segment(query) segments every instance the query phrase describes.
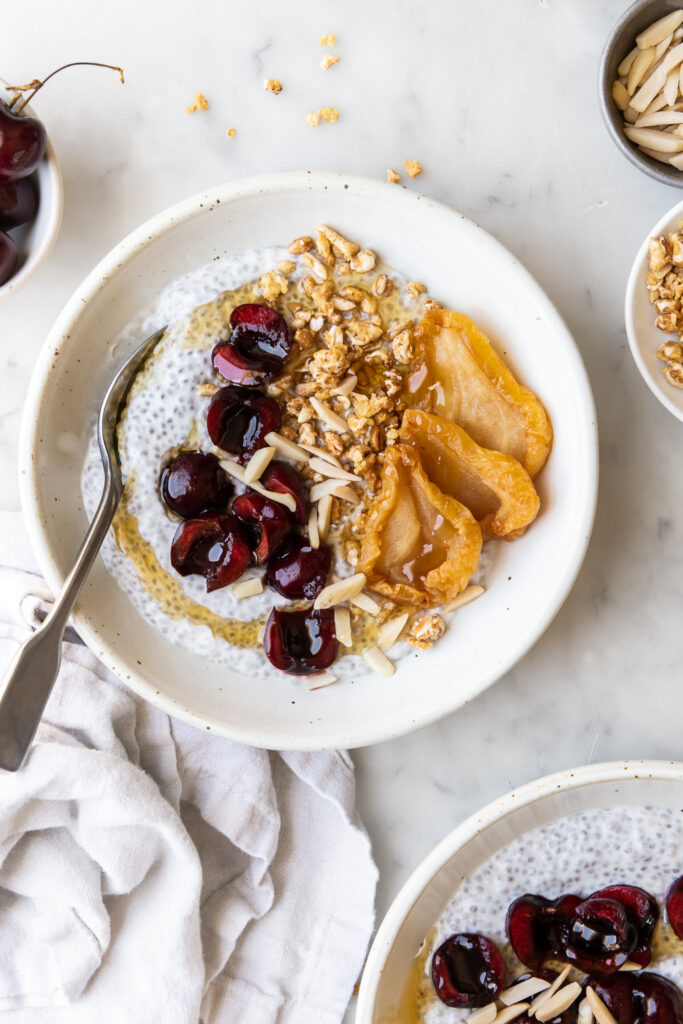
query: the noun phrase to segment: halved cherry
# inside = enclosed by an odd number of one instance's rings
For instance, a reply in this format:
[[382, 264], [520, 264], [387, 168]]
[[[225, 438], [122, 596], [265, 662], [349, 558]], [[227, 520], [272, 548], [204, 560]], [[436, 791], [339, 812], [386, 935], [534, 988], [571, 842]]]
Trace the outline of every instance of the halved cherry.
[[264, 563], [273, 555], [292, 532], [294, 525], [293, 516], [285, 506], [253, 491], [249, 491], [234, 499], [232, 511], [245, 525], [254, 560], [258, 564]]
[[246, 464], [254, 453], [259, 449], [266, 446], [265, 436], [270, 432], [279, 430], [281, 423], [281, 411], [277, 401], [258, 392], [234, 385], [224, 387], [213, 396], [207, 414], [207, 429], [214, 444], [225, 451], [241, 464]]
[[654, 931], [660, 915], [658, 903], [651, 895], [641, 888], [623, 884], [606, 887], [592, 894], [591, 898], [602, 898], [615, 900], [623, 906], [629, 918], [637, 930], [637, 939], [635, 947], [629, 954], [628, 959], [645, 968], [651, 961], [651, 947]]
[[501, 954], [491, 940], [480, 934], [459, 933], [450, 936], [441, 944], [432, 957], [431, 974], [436, 994], [442, 1002], [451, 1007], [474, 1008], [489, 1004], [497, 998], [505, 983], [505, 968]]
[[590, 986], [606, 1005], [618, 1024], [632, 1024], [639, 1019], [633, 991], [633, 976], [627, 972], [618, 972], [605, 976], [591, 976], [586, 979], [586, 987]]
[[669, 922], [677, 938], [683, 939], [683, 875], [674, 881], [669, 888], [666, 897], [666, 909]]
[[292, 611], [273, 608], [267, 622], [264, 637], [265, 654], [275, 667], [290, 674], [305, 675], [323, 671], [335, 661], [338, 647], [334, 623], [333, 609]]
[[564, 951], [565, 960], [587, 973], [594, 972], [608, 974], [617, 971], [630, 957], [638, 942], [638, 930], [622, 903], [614, 899], [592, 896], [578, 905], [572, 918], [568, 939]]
[[182, 576], [197, 574], [205, 576], [207, 593], [221, 588], [233, 582], [240, 577], [251, 562], [251, 554], [243, 525], [234, 515], [227, 513], [219, 514], [207, 513], [198, 517], [187, 520], [180, 524], [173, 538], [171, 549], [171, 565]]
[[266, 573], [266, 581], [271, 588], [289, 599], [304, 599], [313, 600], [325, 586], [331, 563], [331, 550], [322, 544], [317, 548], [312, 548], [306, 538], [296, 535], [291, 538], [269, 561]]
[[309, 503], [308, 492], [303, 479], [296, 469], [287, 463], [277, 460], [272, 460], [266, 468], [261, 477], [261, 483], [269, 490], [285, 494], [290, 494], [294, 497], [296, 504], [295, 517], [297, 522], [303, 526], [308, 520]]
[[633, 976], [633, 994], [636, 1007], [639, 1011], [637, 1018], [632, 1018], [640, 1024], [683, 1024], [683, 995], [678, 987], [668, 979], [652, 972], [643, 972]]
[[232, 330], [230, 339], [217, 344], [212, 351], [212, 361], [215, 368], [224, 378], [239, 385], [253, 387], [265, 383], [280, 374], [291, 349], [291, 341], [287, 325], [281, 315], [269, 307], [261, 304], [244, 304], [233, 309], [230, 319]]
[[508, 909], [506, 920], [506, 929], [511, 944], [519, 960], [527, 966], [537, 971], [547, 959], [564, 959], [564, 949], [568, 938], [571, 919], [577, 906], [582, 902], [580, 897], [573, 895], [565, 895], [553, 901], [539, 895], [527, 894], [515, 899]]
[[225, 509], [233, 493], [233, 487], [226, 473], [221, 467], [218, 459], [214, 454], [195, 451], [182, 453], [166, 466], [162, 472], [160, 480], [160, 487], [163, 501], [174, 511], [185, 519], [195, 517], [206, 511], [221, 511]]

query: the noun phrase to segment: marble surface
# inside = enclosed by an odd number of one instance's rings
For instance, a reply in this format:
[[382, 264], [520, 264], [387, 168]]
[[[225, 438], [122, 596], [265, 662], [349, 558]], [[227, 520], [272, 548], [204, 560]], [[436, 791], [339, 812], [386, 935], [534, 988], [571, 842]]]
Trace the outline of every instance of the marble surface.
[[[106, 6], [71, 0], [57, 13], [49, 0], [14, 7], [11, 28], [0, 35], [0, 73], [11, 81], [28, 79], [76, 57], [119, 62], [127, 70], [124, 88], [109, 71], [69, 70], [36, 101], [62, 163], [66, 188], [65, 219], [56, 250], [37, 278], [0, 310], [0, 505], [17, 507], [16, 450], [22, 402], [36, 354], [54, 317], [77, 283], [105, 252], [140, 221], [178, 199], [225, 179], [292, 168], [340, 169], [380, 177], [407, 158], [419, 159], [425, 173], [407, 186], [436, 196], [482, 224], [518, 255], [557, 304], [575, 336], [589, 370], [598, 407], [602, 465], [597, 523], [584, 567], [569, 600], [543, 638], [515, 670], [468, 707], [431, 727], [399, 740], [356, 752], [359, 807], [371, 834], [380, 871], [379, 915], [418, 862], [463, 816], [515, 785], [569, 765], [626, 757], [683, 758], [681, 660], [683, 573], [683, 477], [680, 472], [683, 427], [662, 408], [641, 381], [627, 348], [622, 312], [625, 281], [636, 249], [651, 226], [681, 194], [642, 175], [616, 151], [601, 123], [596, 98], [597, 63], [602, 42], [626, 5], [625, 0], [457, 0], [348, 2], [299, 0], [292, 6], [268, 0], [249, 5], [232, 0], [206, 0], [196, 8], [181, 1], [122, 0]], [[329, 104], [340, 108], [340, 121], [313, 129], [305, 122], [306, 111]], [[335, 31], [340, 64], [321, 71], [319, 37]], [[189, 117], [183, 110], [198, 89], [209, 98], [211, 110]], [[264, 77], [281, 78], [285, 89], [279, 97], [263, 92]]]

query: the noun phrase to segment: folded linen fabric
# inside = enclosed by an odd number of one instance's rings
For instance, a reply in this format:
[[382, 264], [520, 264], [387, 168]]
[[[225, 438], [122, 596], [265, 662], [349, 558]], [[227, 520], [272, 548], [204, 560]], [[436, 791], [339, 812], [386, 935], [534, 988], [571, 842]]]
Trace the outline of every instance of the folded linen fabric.
[[[63, 667], [29, 758], [18, 774], [0, 772], [0, 1012], [3, 1020], [25, 1024], [147, 1024], [151, 1021], [181, 1024], [339, 1024], [361, 967], [372, 928], [376, 873], [367, 836], [356, 814], [354, 768], [346, 753], [275, 753], [241, 746], [186, 726], [135, 697], [79, 642], [65, 643]], [[5, 666], [28, 629], [39, 622], [51, 597], [33, 564], [19, 515], [0, 512], [0, 668]]]

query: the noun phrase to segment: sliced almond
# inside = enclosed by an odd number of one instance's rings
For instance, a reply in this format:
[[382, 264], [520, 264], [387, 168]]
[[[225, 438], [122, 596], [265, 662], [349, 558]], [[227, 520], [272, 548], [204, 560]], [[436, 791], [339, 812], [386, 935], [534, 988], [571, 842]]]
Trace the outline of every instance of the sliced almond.
[[345, 601], [355, 598], [363, 589], [368, 579], [363, 573], [357, 573], [350, 577], [334, 582], [323, 589], [315, 599], [314, 608], [319, 610], [332, 607]]
[[499, 1011], [494, 1020], [494, 1024], [507, 1024], [529, 1009], [529, 1003], [522, 1002], [509, 1006]]
[[656, 21], [640, 33], [636, 38], [636, 43], [638, 48], [643, 49], [655, 45], [664, 39], [668, 35], [674, 32], [683, 21], [683, 10], [675, 10]]
[[334, 609], [335, 631], [338, 642], [349, 649], [352, 645], [352, 635], [350, 611], [348, 607], [340, 605], [336, 605]]
[[554, 996], [546, 1000], [541, 1007], [536, 1013], [536, 1019], [543, 1024], [548, 1021], [561, 1014], [571, 1006], [581, 994], [582, 990], [581, 985], [575, 981], [559, 989]]
[[[666, 101], [662, 92], [660, 92], [646, 108], [642, 113], [649, 114], [660, 110], [666, 106]], [[629, 107], [628, 110], [634, 110], [634, 107]], [[626, 110], [625, 117], [627, 112]]]
[[380, 610], [380, 606], [375, 600], [365, 593], [359, 593], [349, 600], [351, 604], [374, 616], [379, 614]]
[[[293, 495], [271, 491], [262, 486], [259, 481], [254, 481], [248, 484], [254, 490], [266, 497], [285, 506], [292, 512], [296, 512], [296, 502]], [[243, 483], [246, 483], [244, 476], [244, 468], [228, 459], [224, 459], [220, 461], [221, 467], [233, 477]]]
[[328, 494], [323, 496], [317, 504], [318, 522], [318, 527], [319, 537], [324, 541], [328, 537], [331, 519], [332, 501], [332, 495]]
[[630, 101], [630, 96], [624, 85], [618, 81], [614, 81], [612, 88], [612, 96], [616, 105], [620, 111], [624, 111], [629, 107]]
[[333, 391], [334, 394], [344, 396], [348, 396], [355, 388], [358, 380], [357, 375], [349, 373]]
[[310, 510], [307, 527], [309, 542], [313, 549], [318, 549], [320, 544], [320, 539], [318, 525], [318, 508], [316, 504], [313, 504]]
[[534, 1016], [542, 1007], [546, 1000], [551, 999], [569, 975], [570, 967], [566, 966], [555, 979], [551, 984], [549, 988], [535, 997], [531, 1004], [529, 1016]]
[[662, 58], [671, 45], [673, 38], [673, 33], [671, 33], [655, 45], [655, 60], [657, 61]]
[[265, 437], [266, 442], [282, 454], [298, 462], [305, 463], [309, 461], [309, 455], [303, 448], [291, 440], [276, 432], [269, 432]]
[[623, 112], [624, 119], [629, 123], [635, 123], [639, 116], [638, 112], [634, 110], [630, 105]]
[[259, 479], [275, 454], [276, 449], [273, 447], [265, 447], [256, 451], [244, 469], [244, 481], [249, 484]]
[[264, 589], [261, 577], [256, 576], [233, 584], [230, 591], [233, 596], [238, 599], [243, 599], [261, 594]]
[[362, 482], [362, 478], [349, 472], [338, 466], [324, 459], [313, 457], [310, 462], [310, 468], [316, 472], [330, 478], [348, 481], [355, 483]]
[[388, 649], [398, 640], [410, 616], [410, 612], [406, 612], [393, 617], [385, 622], [379, 629], [378, 634], [378, 643], [381, 648]]
[[618, 66], [617, 73], [619, 77], [626, 77], [628, 74], [632, 65], [641, 49], [636, 46], [622, 61]]
[[304, 681], [306, 686], [309, 691], [313, 691], [327, 686], [337, 681], [337, 677], [330, 671], [325, 671], [311, 675], [306, 676]]
[[604, 1002], [591, 986], [587, 986], [585, 993], [586, 999], [594, 1016], [599, 1024], [617, 1024], [616, 1020]]
[[334, 430], [342, 433], [348, 431], [348, 426], [345, 420], [313, 395], [310, 399], [311, 404], [319, 419], [326, 423]]
[[664, 109], [653, 113], [640, 115], [635, 123], [635, 127], [641, 128], [677, 124], [683, 124], [683, 112]]
[[670, 164], [671, 161], [676, 159], [676, 157], [669, 157], [665, 154], [648, 149], [647, 147], [639, 146], [639, 150], [645, 155], [662, 163]]
[[655, 62], [655, 50], [654, 45], [640, 51], [634, 61], [629, 71], [627, 79], [627, 90], [629, 97], [633, 95], [643, 79], [646, 73]]
[[243, 483], [245, 482], [244, 477], [244, 469], [245, 468], [227, 458], [220, 461], [221, 467], [230, 475], [239, 481]]
[[321, 449], [313, 445], [302, 445], [308, 453], [331, 463], [341, 468], [341, 463], [333, 454], [326, 450]]
[[626, 961], [618, 970], [625, 972], [630, 972], [639, 971], [643, 968], [641, 965], [635, 962], [631, 961]]
[[484, 588], [478, 585], [471, 585], [459, 594], [445, 606], [445, 612], [451, 612], [472, 602], [481, 596], [485, 592]]
[[370, 668], [379, 675], [386, 676], [392, 676], [395, 672], [395, 666], [378, 647], [373, 646], [363, 651], [362, 656]]
[[465, 1017], [465, 1024], [492, 1024], [497, 1015], [497, 1010], [495, 1001], [472, 1012]]
[[670, 106], [674, 104], [678, 96], [680, 79], [680, 68], [675, 68], [668, 74], [663, 92], [667, 103]]
[[342, 481], [334, 479], [328, 479], [313, 485], [310, 492], [310, 500], [313, 502], [319, 501], [323, 496], [328, 495], [334, 496], [351, 503], [356, 504], [359, 500], [358, 493]]
[[649, 76], [641, 87], [631, 98], [631, 106], [637, 111], [642, 113], [653, 102], [665, 85], [667, 75], [670, 68], [665, 71], [662, 64], [653, 72]]
[[[683, 170], [683, 153], [678, 155], [670, 156], [667, 161], [671, 165], [680, 170]], [[661, 153], [658, 158], [661, 159]]]
[[499, 1000], [506, 1006], [522, 1001], [526, 1000], [542, 991], [544, 991], [550, 987], [550, 983], [538, 977], [533, 977], [500, 991]]
[[669, 153], [675, 153], [683, 149], [683, 140], [663, 131], [650, 128], [637, 128], [627, 124], [624, 128], [624, 132], [629, 139], [638, 145], [641, 145], [658, 152]]
[[593, 1024], [594, 1017], [588, 1001], [585, 997], [578, 1006], [577, 1017], [578, 1024]]

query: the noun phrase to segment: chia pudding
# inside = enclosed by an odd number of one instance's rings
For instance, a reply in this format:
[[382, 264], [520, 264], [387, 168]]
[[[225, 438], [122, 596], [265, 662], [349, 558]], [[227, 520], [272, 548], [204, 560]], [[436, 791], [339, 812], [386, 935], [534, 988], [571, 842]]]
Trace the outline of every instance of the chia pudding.
[[[577, 814], [524, 834], [499, 850], [463, 881], [430, 932], [415, 962], [415, 976], [407, 980], [397, 1024], [460, 1024], [473, 1011], [446, 1006], [437, 997], [430, 977], [433, 952], [453, 933], [481, 933], [494, 942], [504, 959], [507, 986], [529, 971], [517, 958], [506, 935], [506, 914], [511, 904], [525, 893], [539, 893], [553, 900], [570, 892], [585, 898], [600, 889], [618, 884], [639, 887], [656, 899], [661, 911], [652, 944], [652, 960], [646, 969], [662, 976], [683, 989], [683, 942], [676, 937], [665, 915], [665, 895], [670, 885], [683, 872], [683, 812], [664, 808], [625, 806]], [[581, 981], [585, 975], [572, 967], [568, 980]]]

